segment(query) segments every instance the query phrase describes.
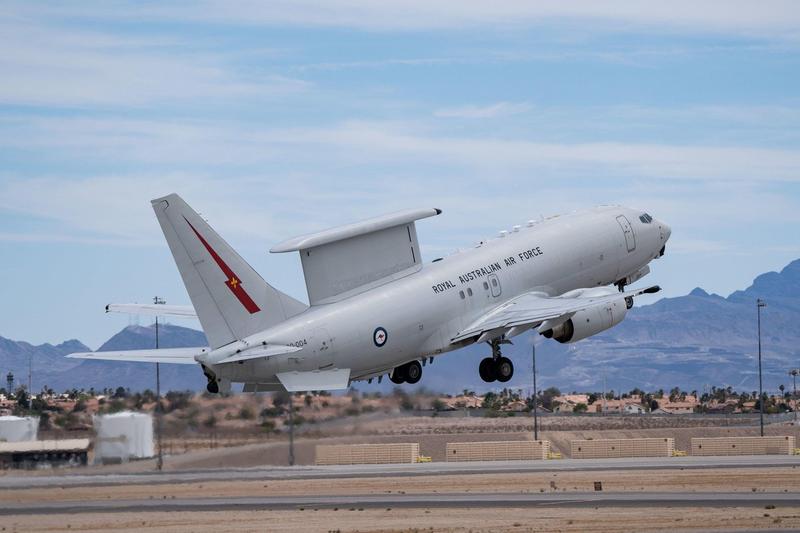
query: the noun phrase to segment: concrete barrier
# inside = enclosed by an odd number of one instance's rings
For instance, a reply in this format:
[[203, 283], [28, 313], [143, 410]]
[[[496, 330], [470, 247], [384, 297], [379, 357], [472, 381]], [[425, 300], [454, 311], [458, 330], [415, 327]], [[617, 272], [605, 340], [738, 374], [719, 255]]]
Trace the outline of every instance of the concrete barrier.
[[691, 456], [720, 456], [743, 455], [791, 455], [795, 447], [795, 436], [766, 436], [764, 437], [732, 437], [710, 438], [691, 438]]
[[629, 438], [622, 439], [574, 440], [570, 442], [571, 452], [571, 458], [576, 459], [643, 457], [669, 457], [673, 455], [675, 447], [673, 438]]
[[413, 463], [417, 462], [419, 455], [419, 443], [382, 443], [380, 444], [354, 444], [332, 445], [316, 445], [315, 452], [317, 465], [342, 465], [365, 464], [384, 464]]
[[518, 460], [540, 460], [547, 459], [550, 449], [550, 442], [546, 440], [538, 441], [508, 441], [486, 442], [464, 442], [446, 443], [446, 461], [450, 462], [459, 461], [495, 461]]

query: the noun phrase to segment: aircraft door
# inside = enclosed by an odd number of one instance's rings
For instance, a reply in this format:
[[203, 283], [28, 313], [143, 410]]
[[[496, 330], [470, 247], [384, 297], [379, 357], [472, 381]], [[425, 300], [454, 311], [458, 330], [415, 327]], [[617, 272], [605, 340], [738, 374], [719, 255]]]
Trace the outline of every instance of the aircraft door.
[[488, 277], [491, 293], [493, 297], [499, 297], [502, 292], [502, 288], [499, 279], [496, 274], [490, 274]]
[[633, 232], [633, 229], [628, 219], [623, 215], [621, 215], [616, 218], [624, 234], [628, 253], [629, 252], [634, 252], [636, 245], [635, 236]]

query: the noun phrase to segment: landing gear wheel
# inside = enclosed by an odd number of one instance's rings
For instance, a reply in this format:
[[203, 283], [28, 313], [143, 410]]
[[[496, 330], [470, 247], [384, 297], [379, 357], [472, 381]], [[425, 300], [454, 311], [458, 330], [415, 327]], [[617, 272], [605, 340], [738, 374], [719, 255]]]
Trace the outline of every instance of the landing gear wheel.
[[207, 385], [207, 391], [210, 393], [215, 394], [219, 393], [219, 388], [218, 384], [215, 380], [213, 381], [209, 381]]
[[494, 363], [494, 374], [498, 382], [508, 382], [512, 378], [514, 371], [514, 367], [512, 361], [506, 357], [501, 357], [496, 361]]
[[412, 361], [404, 365], [405, 375], [405, 379], [406, 383], [413, 384], [417, 383], [421, 379], [422, 371], [422, 367], [418, 361]]
[[402, 365], [395, 368], [390, 375], [390, 379], [393, 383], [398, 384], [403, 384], [406, 380], [405, 369], [405, 365]]
[[495, 366], [493, 358], [489, 357], [482, 359], [479, 366], [479, 374], [482, 380], [486, 382], [493, 382], [497, 379], [495, 375]]

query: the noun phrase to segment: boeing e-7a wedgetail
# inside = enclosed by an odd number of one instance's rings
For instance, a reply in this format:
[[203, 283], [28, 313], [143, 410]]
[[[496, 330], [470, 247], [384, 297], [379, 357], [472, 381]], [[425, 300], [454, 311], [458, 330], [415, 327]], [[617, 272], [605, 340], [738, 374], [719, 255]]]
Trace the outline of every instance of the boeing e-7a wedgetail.
[[411, 209], [287, 240], [273, 247], [270, 252], [300, 252], [310, 306], [273, 288], [175, 193], [151, 202], [193, 306], [110, 304], [106, 310], [146, 314], [197, 317], [209, 342], [209, 347], [81, 353], [67, 357], [124, 361], [199, 364], [208, 380], [208, 392], [230, 391], [231, 382], [244, 383], [244, 392], [328, 390], [348, 388], [351, 382], [388, 376], [395, 383], [417, 383], [421, 378], [424, 361], [474, 343], [487, 343], [487, 355], [478, 368], [482, 380], [506, 382], [513, 376], [513, 363], [500, 352], [507, 340], [535, 327], [538, 333], [562, 343], [576, 342], [621, 323], [636, 296], [659, 291], [658, 285], [633, 291], [624, 288], [649, 273], [649, 262], [662, 256], [671, 231], [668, 225], [641, 211], [623, 207], [605, 206], [527, 223], [475, 247], [423, 265], [414, 221], [441, 214], [439, 209]]

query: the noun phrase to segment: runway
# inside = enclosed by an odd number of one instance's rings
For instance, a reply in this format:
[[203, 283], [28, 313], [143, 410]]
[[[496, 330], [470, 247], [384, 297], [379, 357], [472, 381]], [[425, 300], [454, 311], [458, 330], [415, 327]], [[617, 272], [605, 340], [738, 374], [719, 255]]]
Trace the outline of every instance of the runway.
[[135, 473], [94, 473], [88, 474], [71, 471], [58, 475], [32, 475], [28, 474], [0, 476], [0, 490], [48, 487], [112, 486], [121, 485], [191, 483], [213, 481], [241, 481], [355, 478], [378, 478], [388, 476], [421, 476], [518, 473], [541, 472], [575, 472], [674, 469], [682, 470], [693, 469], [780, 467], [800, 466], [800, 456], [769, 455], [765, 456], [634, 458], [616, 459], [568, 459], [539, 461], [423, 463], [415, 464], [280, 467], [237, 469], [224, 469]]
[[498, 508], [521, 507], [650, 507], [659, 506], [682, 507], [763, 507], [767, 505], [800, 506], [800, 494], [784, 493], [729, 493], [725, 492], [685, 493], [658, 492], [654, 493], [602, 493], [541, 494], [499, 493], [475, 494], [448, 494], [434, 493], [407, 495], [403, 494], [377, 495], [286, 497], [189, 498], [185, 499], [94, 501], [33, 503], [0, 507], [0, 515], [26, 515], [125, 512], [204, 511], [288, 510], [345, 509], [353, 510], [393, 508]]

